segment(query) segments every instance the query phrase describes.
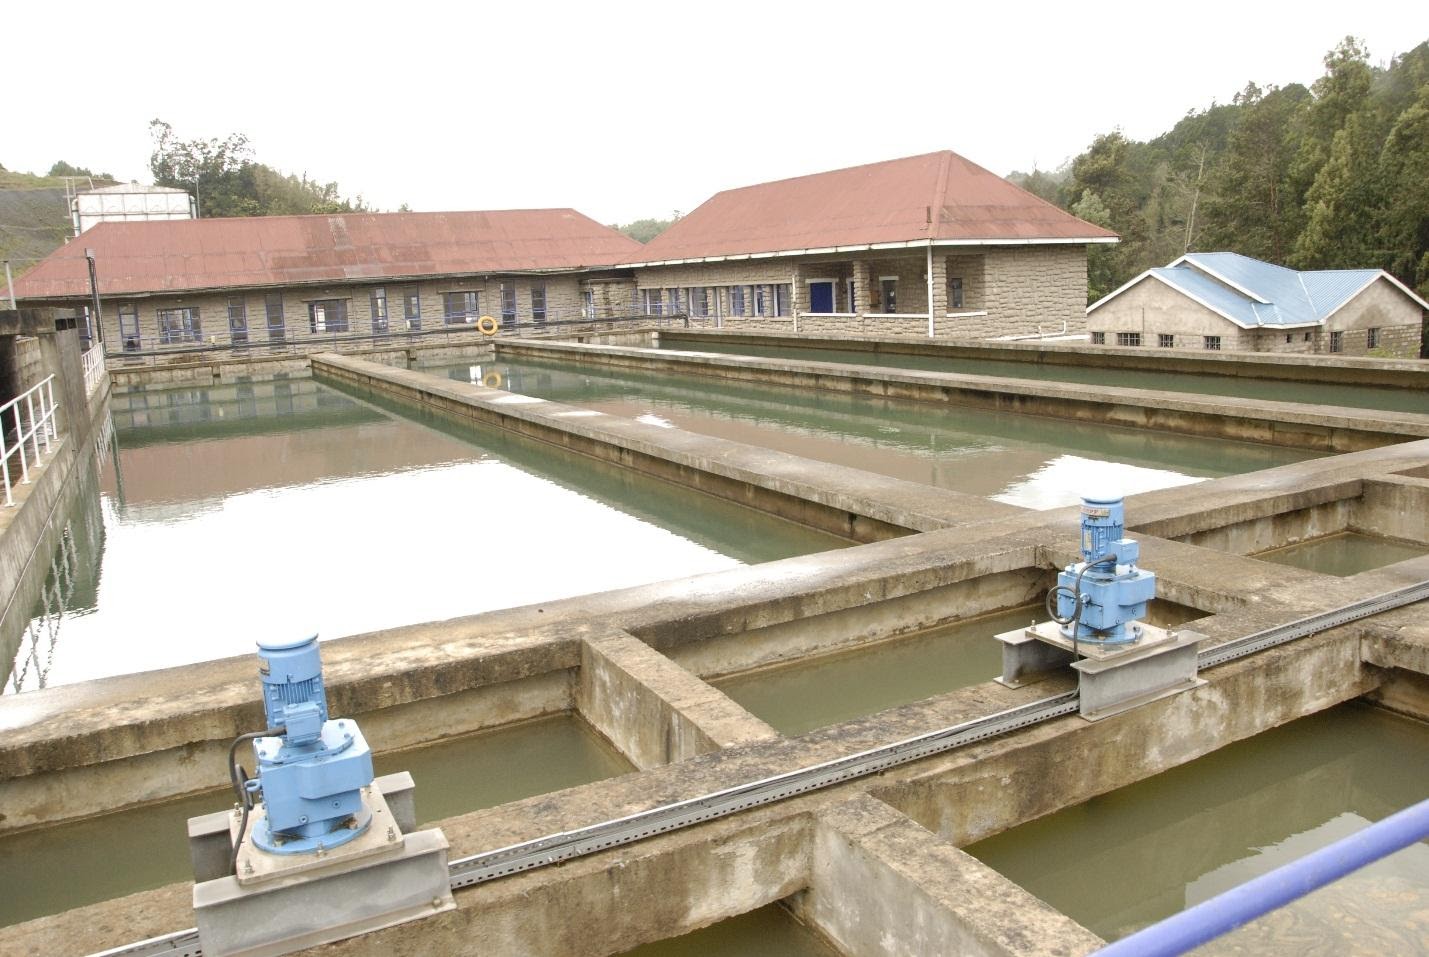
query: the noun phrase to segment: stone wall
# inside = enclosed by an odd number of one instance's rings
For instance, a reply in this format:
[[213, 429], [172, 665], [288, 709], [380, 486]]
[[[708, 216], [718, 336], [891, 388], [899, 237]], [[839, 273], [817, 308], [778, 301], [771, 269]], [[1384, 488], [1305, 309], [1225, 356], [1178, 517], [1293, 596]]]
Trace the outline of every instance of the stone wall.
[[[441, 329], [445, 324], [445, 293], [473, 291], [478, 294], [477, 313], [469, 324], [482, 314], [501, 320], [501, 288], [504, 281], [515, 284], [517, 322], [533, 322], [533, 288], [545, 285], [547, 321], [581, 319], [583, 311], [582, 278], [572, 273], [542, 276], [524, 275], [505, 277], [440, 278], [407, 283], [340, 283], [267, 289], [241, 289], [143, 298], [106, 300], [103, 311], [106, 347], [109, 352], [125, 351], [120, 329], [120, 312], [137, 310], [141, 350], [230, 343], [229, 303], [242, 304], [249, 345], [264, 345], [270, 342], [266, 311], [267, 295], [276, 291], [283, 296], [283, 335], [292, 342], [338, 335], [366, 335], [381, 331], [373, 328], [373, 292], [382, 289], [386, 298], [387, 332], [407, 332], [406, 297], [414, 291], [418, 297], [418, 322], [410, 328]], [[158, 312], [165, 309], [198, 308], [199, 328], [197, 339], [161, 342]], [[346, 332], [331, 330], [314, 332], [309, 304], [323, 300], [343, 300], [346, 304]], [[616, 302], [620, 292], [607, 294], [610, 302]], [[612, 282], [592, 288], [620, 285]]]

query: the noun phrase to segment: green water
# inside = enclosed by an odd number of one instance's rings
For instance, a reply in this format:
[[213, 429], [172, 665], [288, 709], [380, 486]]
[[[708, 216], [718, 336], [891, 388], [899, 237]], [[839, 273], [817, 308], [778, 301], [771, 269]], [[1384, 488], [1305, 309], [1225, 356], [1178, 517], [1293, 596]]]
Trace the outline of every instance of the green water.
[[1254, 399], [1330, 405], [1390, 411], [1429, 413], [1429, 393], [1415, 389], [1280, 381], [1205, 374], [1076, 366], [1030, 361], [925, 356], [853, 350], [804, 348], [770, 344], [733, 344], [703, 339], [680, 339], [679, 333], [661, 332], [661, 347], [667, 349], [851, 364], [930, 371], [1159, 390]]
[[[82, 822], [0, 838], [0, 927], [192, 878], [185, 830], [187, 818], [232, 807], [231, 792], [224, 790], [157, 806], [108, 814]], [[416, 785], [416, 807], [420, 824], [621, 774], [633, 768], [602, 738], [575, 716], [556, 716], [415, 749], [376, 755], [376, 774], [410, 770]]]
[[[785, 735], [792, 736], [991, 680], [1001, 674], [1001, 645], [992, 637], [1047, 618], [1043, 607], [1030, 605], [962, 621], [864, 647], [742, 673], [712, 682], [732, 699]], [[1168, 602], [1152, 602], [1146, 621], [1165, 627], [1175, 626], [1205, 613]]]
[[1410, 542], [1383, 538], [1359, 533], [1347, 532], [1328, 536], [1257, 554], [1255, 558], [1325, 574], [1346, 577], [1401, 561], [1429, 554], [1429, 547]]
[[1001, 646], [992, 636], [1026, 626], [1039, 616], [1037, 609], [1027, 606], [816, 659], [770, 667], [714, 682], [726, 695], [785, 735], [795, 735], [990, 680], [1001, 673]]
[[506, 390], [781, 451], [1033, 508], [1049, 508], [1075, 503], [1087, 488], [1117, 486], [1126, 494], [1195, 482], [1199, 479], [1253, 471], [1315, 457], [1299, 450], [951, 406], [732, 382], [710, 377], [686, 377], [572, 363], [503, 361], [478, 365], [465, 363], [422, 370], [464, 381], [484, 381]]
[[682, 936], [641, 946], [626, 952], [624, 957], [838, 957], [840, 953], [777, 905], [770, 905], [754, 911], [728, 919]]
[[[1116, 939], [1207, 899], [1429, 796], [1429, 725], [1352, 703], [1277, 728], [1136, 784], [1073, 806], [964, 849], [1106, 939]], [[1205, 950], [1216, 953], [1281, 954], [1423, 954], [1429, 951], [1429, 844], [1418, 843], [1250, 925]]]
[[71, 553], [56, 564], [48, 605], [18, 609], [22, 628], [5, 628], [7, 648], [6, 693], [253, 652], [255, 638], [314, 633], [329, 638], [687, 576], [848, 545], [845, 541], [680, 487], [500, 432], [437, 422], [308, 378], [196, 388], [127, 390], [113, 397], [114, 441], [98, 484], [66, 520], [76, 530]]

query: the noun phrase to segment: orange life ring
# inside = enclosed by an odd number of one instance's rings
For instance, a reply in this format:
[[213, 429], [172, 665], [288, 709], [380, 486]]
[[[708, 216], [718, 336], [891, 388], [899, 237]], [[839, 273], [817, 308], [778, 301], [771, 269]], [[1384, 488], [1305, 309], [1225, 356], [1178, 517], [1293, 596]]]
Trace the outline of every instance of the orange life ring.
[[487, 336], [492, 336], [496, 335], [499, 329], [499, 324], [492, 316], [484, 315], [477, 320], [476, 327], [483, 334]]

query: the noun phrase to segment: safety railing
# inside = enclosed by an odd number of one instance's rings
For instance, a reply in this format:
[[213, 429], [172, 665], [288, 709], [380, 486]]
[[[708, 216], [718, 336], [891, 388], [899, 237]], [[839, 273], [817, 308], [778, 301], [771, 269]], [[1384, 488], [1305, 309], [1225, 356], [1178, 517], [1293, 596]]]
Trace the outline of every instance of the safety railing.
[[82, 354], [83, 372], [87, 395], [92, 395], [98, 389], [107, 373], [103, 349], [92, 347]]
[[31, 467], [42, 462], [41, 443], [45, 454], [50, 454], [52, 440], [56, 435], [56, 410], [53, 392], [54, 375], [50, 376], [0, 407], [0, 476], [3, 476], [5, 507], [14, 506], [12, 490], [12, 459], [18, 458], [21, 484], [29, 484]]
[[1425, 800], [1322, 848], [1113, 943], [1097, 952], [1096, 957], [1168, 957], [1183, 954], [1393, 853], [1429, 837], [1429, 800]]

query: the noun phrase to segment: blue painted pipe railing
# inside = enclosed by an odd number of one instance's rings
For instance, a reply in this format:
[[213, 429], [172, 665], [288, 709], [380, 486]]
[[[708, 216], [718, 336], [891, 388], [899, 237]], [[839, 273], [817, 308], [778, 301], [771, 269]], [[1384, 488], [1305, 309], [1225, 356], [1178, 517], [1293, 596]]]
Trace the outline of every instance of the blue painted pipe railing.
[[1429, 800], [1425, 800], [1333, 843], [1096, 951], [1095, 957], [1172, 957], [1186, 952], [1390, 854], [1429, 837]]

